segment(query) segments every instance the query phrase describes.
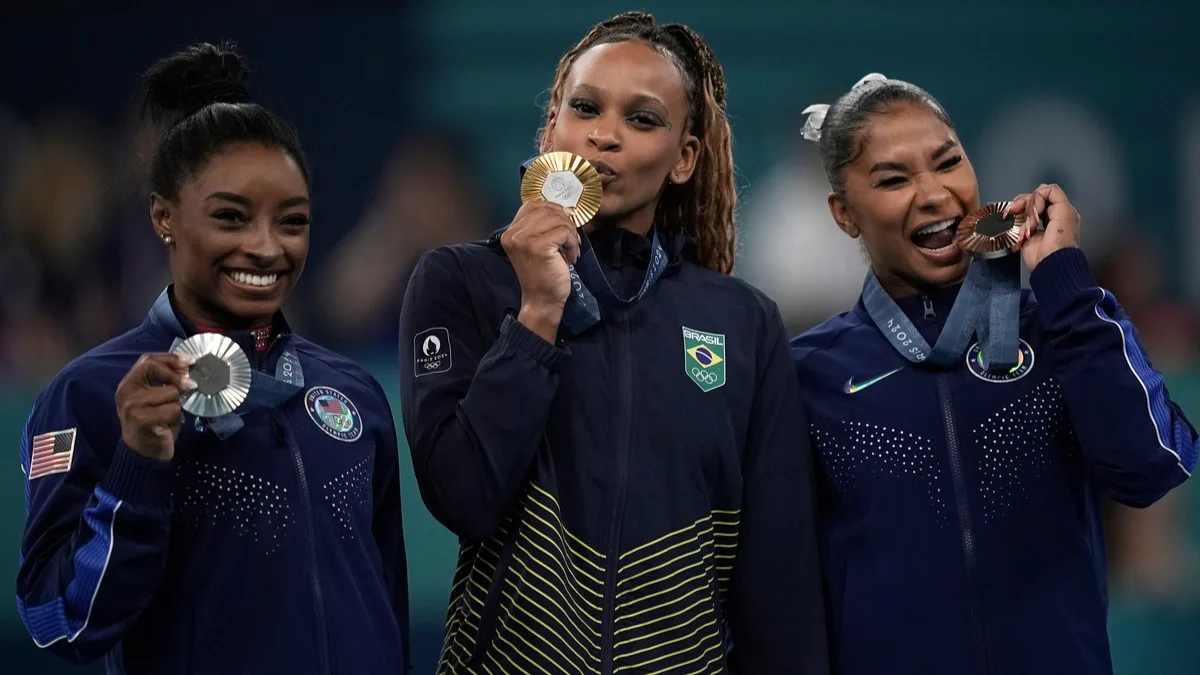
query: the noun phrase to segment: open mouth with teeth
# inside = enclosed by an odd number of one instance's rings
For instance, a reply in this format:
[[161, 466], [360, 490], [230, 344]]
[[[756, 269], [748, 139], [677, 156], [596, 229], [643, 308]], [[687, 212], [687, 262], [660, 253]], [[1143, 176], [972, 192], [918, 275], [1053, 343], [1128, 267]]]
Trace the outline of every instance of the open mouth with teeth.
[[922, 227], [911, 235], [911, 239], [918, 247], [932, 251], [940, 250], [954, 245], [956, 229], [961, 221], [961, 217], [950, 219]]
[[225, 274], [237, 284], [243, 286], [262, 288], [270, 287], [276, 283], [281, 275], [277, 273], [259, 274], [242, 271], [226, 270]]

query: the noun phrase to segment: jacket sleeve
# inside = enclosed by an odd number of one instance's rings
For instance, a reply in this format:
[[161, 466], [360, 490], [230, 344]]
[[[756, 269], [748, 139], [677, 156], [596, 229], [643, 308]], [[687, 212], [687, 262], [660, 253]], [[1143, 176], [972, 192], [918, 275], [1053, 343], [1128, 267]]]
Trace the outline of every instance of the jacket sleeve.
[[385, 425], [377, 440], [374, 480], [374, 504], [372, 533], [381, 556], [384, 578], [401, 636], [405, 659], [404, 672], [411, 671], [410, 613], [408, 576], [401, 493], [401, 476], [397, 438], [397, 433], [386, 394], [377, 383], [373, 383], [383, 405]]
[[174, 463], [145, 458], [124, 445], [119, 438], [111, 396], [85, 393], [86, 385], [61, 376], [39, 396], [23, 433], [20, 464], [26, 476], [26, 514], [16, 586], [19, 616], [36, 644], [74, 663], [88, 663], [101, 657], [118, 644], [154, 596], [166, 565], [171, 513], [170, 489]]
[[1053, 371], [1066, 399], [1082, 451], [1096, 479], [1115, 499], [1133, 507], [1149, 506], [1187, 478], [1197, 463], [1197, 433], [1176, 404], [1171, 400], [1160, 375], [1151, 364], [1128, 317], [1110, 292], [1098, 286], [1080, 249], [1066, 248], [1048, 255], [1032, 272], [1030, 284], [1038, 300], [1038, 316], [1053, 344]]
[[484, 335], [484, 326], [473, 305], [465, 277], [451, 248], [440, 248], [426, 254], [415, 268], [402, 307], [400, 325], [400, 382], [403, 421], [421, 494], [432, 515], [458, 536], [473, 540], [485, 539], [500, 522], [526, 480], [541, 441], [551, 404], [559, 385], [559, 374], [568, 361], [567, 351], [544, 340], [518, 322], [514, 311], [509, 311], [494, 341]]
[[764, 673], [793, 673], [799, 675], [824, 675], [830, 671], [816, 522], [816, 492], [813, 462], [805, 414], [780, 315], [772, 303], [773, 312], [758, 350], [759, 370], [743, 463], [743, 501], [736, 562], [731, 590], [730, 624], [732, 637], [731, 672], [737, 675]]

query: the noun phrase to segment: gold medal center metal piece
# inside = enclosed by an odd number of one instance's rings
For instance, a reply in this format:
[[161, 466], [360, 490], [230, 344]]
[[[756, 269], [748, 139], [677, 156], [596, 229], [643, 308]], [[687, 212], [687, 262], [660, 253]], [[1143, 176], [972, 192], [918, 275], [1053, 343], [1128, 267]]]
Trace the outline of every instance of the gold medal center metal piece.
[[599, 210], [603, 192], [600, 177], [595, 167], [583, 158], [571, 152], [547, 152], [531, 162], [522, 178], [520, 188], [522, 202], [546, 201], [562, 205], [577, 227], [581, 227], [591, 220]]

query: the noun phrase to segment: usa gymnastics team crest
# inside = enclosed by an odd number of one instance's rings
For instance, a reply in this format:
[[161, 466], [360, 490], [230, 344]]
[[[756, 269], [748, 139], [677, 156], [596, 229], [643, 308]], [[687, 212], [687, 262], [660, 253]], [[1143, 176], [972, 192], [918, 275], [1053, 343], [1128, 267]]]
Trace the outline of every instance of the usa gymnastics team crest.
[[967, 351], [966, 362], [968, 369], [978, 378], [985, 381], [995, 383], [1004, 383], [1016, 381], [1026, 376], [1033, 369], [1035, 358], [1034, 351], [1026, 341], [1020, 339], [1018, 347], [1018, 360], [1016, 365], [1007, 371], [993, 372], [988, 370], [983, 359], [982, 348], [978, 342], [972, 345]]
[[722, 386], [726, 382], [725, 351], [725, 335], [710, 333], [696, 330], [682, 326], [684, 342], [685, 360], [684, 367], [687, 374], [705, 393]]
[[311, 418], [321, 430], [335, 439], [346, 442], [356, 441], [363, 433], [363, 423], [359, 412], [355, 406], [346, 396], [336, 389], [317, 386], [307, 391], [305, 399], [306, 409]]

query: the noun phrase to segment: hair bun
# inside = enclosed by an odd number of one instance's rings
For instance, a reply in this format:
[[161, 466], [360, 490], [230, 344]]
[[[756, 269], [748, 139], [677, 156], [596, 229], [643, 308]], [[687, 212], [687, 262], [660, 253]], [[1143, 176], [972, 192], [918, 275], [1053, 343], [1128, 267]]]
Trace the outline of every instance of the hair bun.
[[181, 50], [154, 63], [141, 77], [141, 87], [143, 91], [142, 113], [155, 121], [174, 120], [191, 114], [213, 103], [242, 103], [251, 101], [246, 85], [249, 73], [247, 65], [232, 43], [213, 44], [199, 43]]

